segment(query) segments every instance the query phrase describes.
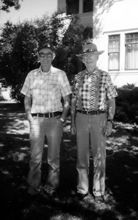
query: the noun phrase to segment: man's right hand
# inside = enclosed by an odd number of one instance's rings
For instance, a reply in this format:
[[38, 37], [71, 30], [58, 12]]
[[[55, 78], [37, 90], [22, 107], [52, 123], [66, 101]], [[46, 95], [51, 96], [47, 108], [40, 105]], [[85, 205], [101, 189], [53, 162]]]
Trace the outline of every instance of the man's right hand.
[[31, 114], [32, 113], [27, 113], [26, 115], [27, 117], [27, 119], [30, 123], [33, 119], [33, 118]]
[[76, 129], [75, 125], [71, 125], [71, 134], [74, 135], [76, 134]]

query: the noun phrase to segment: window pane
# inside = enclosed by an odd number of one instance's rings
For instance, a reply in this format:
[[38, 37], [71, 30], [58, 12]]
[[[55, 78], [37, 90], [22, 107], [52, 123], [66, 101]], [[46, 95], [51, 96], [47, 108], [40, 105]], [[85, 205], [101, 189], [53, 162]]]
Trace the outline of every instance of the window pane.
[[120, 35], [110, 35], [109, 37], [108, 52], [109, 57], [108, 58], [108, 69], [111, 70], [119, 70], [120, 53]]
[[125, 67], [127, 69], [138, 69], [138, 33], [128, 33], [130, 34], [126, 34], [126, 45], [125, 43], [126, 51]]
[[78, 14], [79, 12], [79, 0], [74, 0], [76, 1], [72, 0], [66, 0], [66, 5], [67, 9], [66, 7], [67, 14]]
[[110, 53], [109, 58], [109, 70], [119, 70], [119, 54], [117, 53]]
[[89, 12], [93, 10], [93, 0], [83, 0], [83, 10], [84, 14], [85, 12]]

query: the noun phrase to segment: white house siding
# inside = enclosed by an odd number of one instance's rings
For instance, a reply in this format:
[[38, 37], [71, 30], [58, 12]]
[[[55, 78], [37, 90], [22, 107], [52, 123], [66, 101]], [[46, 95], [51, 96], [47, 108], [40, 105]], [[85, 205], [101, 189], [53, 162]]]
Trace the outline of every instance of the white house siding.
[[94, 42], [98, 45], [98, 49], [106, 51], [100, 57], [99, 62], [99, 66], [103, 69], [107, 71], [108, 71], [108, 37], [109, 35], [118, 34], [120, 35], [120, 67], [119, 71], [110, 71], [110, 74], [113, 81], [115, 85], [119, 87], [123, 85], [130, 84], [134, 84], [138, 87], [138, 70], [125, 70], [125, 34], [128, 33], [133, 33], [138, 32], [138, 0], [104, 0], [98, 1], [100, 0], [94, 0], [93, 26], [94, 40]]

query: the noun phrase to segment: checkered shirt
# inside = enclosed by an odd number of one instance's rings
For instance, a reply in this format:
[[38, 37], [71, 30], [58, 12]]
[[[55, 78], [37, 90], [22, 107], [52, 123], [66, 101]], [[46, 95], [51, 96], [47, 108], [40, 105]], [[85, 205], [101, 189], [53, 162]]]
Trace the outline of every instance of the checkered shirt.
[[76, 103], [76, 108], [79, 110], [86, 110], [90, 111], [97, 110], [101, 110], [106, 111], [107, 109], [107, 104], [108, 100], [109, 100], [116, 97], [118, 95], [117, 94], [116, 90], [111, 81], [111, 79], [108, 73], [97, 68], [96, 68], [93, 73], [88, 73], [87, 70], [84, 70], [76, 75], [74, 82], [73, 89], [73, 97], [76, 98], [77, 102]]
[[71, 94], [71, 90], [69, 82], [65, 73], [65, 72], [52, 66], [49, 72], [47, 73], [41, 71], [41, 68], [36, 69], [28, 73], [23, 86], [21, 90], [21, 93], [25, 95], [25, 96], [32, 97], [32, 104], [31, 113], [42, 113], [51, 112], [62, 111], [63, 109], [61, 101], [61, 97], [67, 96], [67, 95]]

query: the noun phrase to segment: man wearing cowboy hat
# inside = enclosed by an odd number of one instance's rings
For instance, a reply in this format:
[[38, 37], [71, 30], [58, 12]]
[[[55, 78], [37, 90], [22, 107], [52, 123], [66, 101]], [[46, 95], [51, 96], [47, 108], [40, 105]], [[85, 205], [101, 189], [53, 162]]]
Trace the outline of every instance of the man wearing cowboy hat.
[[[81, 54], [77, 55], [82, 61], [85, 65], [86, 69], [78, 73], [75, 78], [73, 88], [72, 102], [71, 115], [72, 115], [71, 130], [72, 134], [76, 134], [77, 142], [77, 168], [78, 174], [77, 195], [79, 199], [88, 202], [92, 202], [94, 197], [96, 202], [104, 200], [105, 190], [105, 180], [106, 158], [106, 136], [111, 135], [112, 126], [112, 122], [114, 117], [115, 111], [115, 97], [118, 95], [111, 81], [111, 79], [108, 73], [102, 70], [98, 69], [97, 64], [98, 59], [99, 55], [103, 53], [103, 51], [98, 51], [96, 45], [91, 42], [93, 41], [89, 39], [84, 42], [83, 46], [83, 50]], [[89, 192], [89, 180], [88, 182], [89, 174], [89, 144], [91, 149], [93, 157], [93, 177], [92, 196]]]

